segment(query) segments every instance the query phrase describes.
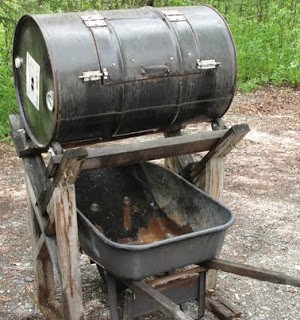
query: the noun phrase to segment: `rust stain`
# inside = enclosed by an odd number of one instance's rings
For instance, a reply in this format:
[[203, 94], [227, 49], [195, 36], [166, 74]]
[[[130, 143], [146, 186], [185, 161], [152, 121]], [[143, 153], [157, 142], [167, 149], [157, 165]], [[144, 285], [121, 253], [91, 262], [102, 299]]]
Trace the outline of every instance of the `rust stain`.
[[123, 226], [126, 230], [130, 230], [131, 228], [131, 212], [132, 208], [131, 199], [128, 197], [124, 197], [123, 201], [124, 203], [124, 208], [123, 213], [124, 215]]
[[143, 227], [138, 230], [136, 238], [123, 238], [119, 240], [119, 243], [128, 244], [148, 244], [152, 243], [177, 236], [193, 232], [192, 228], [187, 225], [180, 226], [180, 225], [171, 219], [167, 217], [152, 217], [149, 221], [147, 228]]

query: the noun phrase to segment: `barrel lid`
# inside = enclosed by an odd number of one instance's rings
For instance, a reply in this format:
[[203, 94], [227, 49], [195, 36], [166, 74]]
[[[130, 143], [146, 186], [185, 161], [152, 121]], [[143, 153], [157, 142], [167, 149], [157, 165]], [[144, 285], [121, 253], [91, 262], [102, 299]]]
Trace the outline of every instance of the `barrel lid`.
[[50, 53], [47, 47], [40, 27], [37, 21], [33, 16], [25, 15], [20, 20], [16, 28], [14, 40], [13, 57], [13, 66], [14, 70], [15, 86], [20, 112], [26, 131], [31, 139], [37, 146], [42, 147], [49, 145], [52, 139], [55, 135], [57, 119], [57, 102], [55, 85], [50, 58]]

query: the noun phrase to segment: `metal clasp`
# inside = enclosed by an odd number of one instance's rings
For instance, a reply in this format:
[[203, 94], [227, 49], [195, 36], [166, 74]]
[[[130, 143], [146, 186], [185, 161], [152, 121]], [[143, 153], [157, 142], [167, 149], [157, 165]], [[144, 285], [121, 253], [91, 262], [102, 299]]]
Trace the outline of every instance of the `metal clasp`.
[[219, 66], [221, 66], [221, 62], [216, 62], [216, 60], [215, 59], [207, 60], [202, 60], [198, 59], [196, 60], [197, 64], [197, 68], [203, 70], [214, 69]]
[[82, 82], [95, 81], [103, 79], [101, 80], [107, 80], [108, 78], [108, 73], [106, 69], [104, 68], [103, 67], [103, 72], [99, 71], [101, 70], [87, 71], [83, 72], [83, 74], [78, 77], [84, 81]]

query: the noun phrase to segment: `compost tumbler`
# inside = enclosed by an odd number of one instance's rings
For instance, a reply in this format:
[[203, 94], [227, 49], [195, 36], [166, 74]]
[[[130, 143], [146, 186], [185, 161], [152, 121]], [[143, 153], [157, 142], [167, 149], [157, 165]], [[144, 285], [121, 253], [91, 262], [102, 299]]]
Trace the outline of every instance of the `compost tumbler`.
[[90, 140], [108, 140], [141, 133], [177, 129], [189, 123], [212, 121], [223, 116], [232, 101], [236, 83], [236, 57], [235, 48], [229, 28], [218, 12], [207, 6], [159, 8], [146, 7], [138, 9], [43, 15], [26, 15], [21, 18], [16, 28], [13, 53], [15, 85], [21, 115], [26, 131], [33, 142], [39, 147], [48, 147], [54, 140], [62, 144]]

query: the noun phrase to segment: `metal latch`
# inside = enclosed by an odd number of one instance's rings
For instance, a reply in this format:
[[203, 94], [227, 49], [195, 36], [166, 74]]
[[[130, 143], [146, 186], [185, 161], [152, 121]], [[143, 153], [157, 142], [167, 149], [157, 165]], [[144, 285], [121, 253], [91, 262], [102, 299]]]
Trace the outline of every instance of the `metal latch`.
[[221, 66], [221, 62], [216, 62], [215, 59], [207, 60], [202, 60], [198, 59], [196, 60], [197, 64], [197, 68], [203, 70], [211, 69], [215, 69], [216, 67]]
[[186, 21], [186, 17], [178, 10], [162, 10], [161, 12], [163, 13], [170, 22], [185, 21]]
[[100, 14], [96, 14], [92, 15], [85, 15], [81, 16], [81, 18], [84, 22], [87, 27], [100, 27], [107, 26], [107, 22], [106, 22], [104, 17]]
[[78, 77], [84, 81], [82, 82], [94, 81], [101, 80], [99, 79], [106, 80], [108, 79], [108, 73], [106, 69], [104, 68], [102, 73], [100, 70], [91, 71], [87, 71], [83, 72], [83, 74]]

